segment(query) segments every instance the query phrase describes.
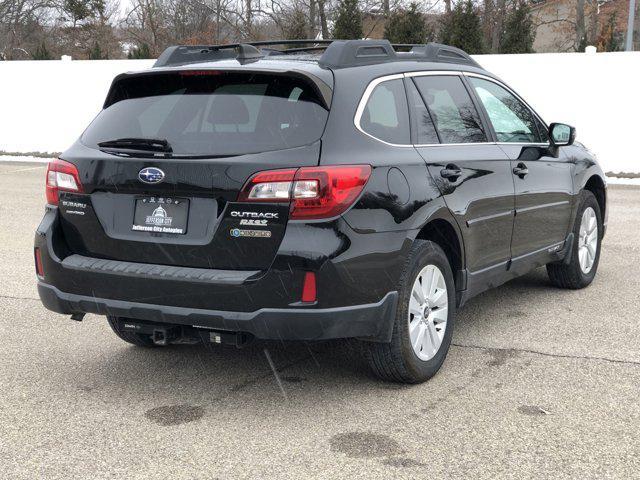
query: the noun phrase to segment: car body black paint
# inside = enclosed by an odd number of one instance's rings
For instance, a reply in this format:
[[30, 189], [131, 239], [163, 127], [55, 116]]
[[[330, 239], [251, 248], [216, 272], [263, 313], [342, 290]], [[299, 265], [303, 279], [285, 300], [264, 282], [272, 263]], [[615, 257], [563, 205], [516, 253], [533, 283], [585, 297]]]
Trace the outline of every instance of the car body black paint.
[[[195, 325], [224, 330], [243, 330], [264, 338], [314, 339], [353, 336], [388, 342], [398, 282], [412, 244], [435, 220], [447, 223], [455, 232], [460, 248], [460, 269], [456, 273], [459, 303], [542, 264], [562, 258], [581, 190], [594, 175], [604, 183], [604, 176], [593, 155], [579, 144], [563, 147], [498, 143], [477, 98], [472, 95], [488, 139], [479, 144], [389, 145], [359, 131], [354, 122], [356, 111], [368, 84], [381, 77], [416, 72], [445, 71], [457, 76], [463, 71], [495, 79], [490, 73], [474, 66], [410, 61], [331, 70], [319, 67], [316, 61], [284, 60], [268, 57], [242, 66], [232, 60], [179, 67], [173, 70], [214, 70], [226, 68], [283, 72], [290, 71], [313, 78], [332, 105], [321, 140], [312, 144], [287, 150], [219, 158], [177, 159], [145, 156], [124, 158], [76, 143], [60, 157], [77, 166], [84, 191], [80, 194], [62, 194], [60, 207], [49, 207], [36, 233], [35, 246], [41, 250], [45, 276], [39, 282], [44, 305], [61, 313], [121, 311], [134, 318]], [[373, 171], [359, 199], [339, 218], [310, 221], [288, 220], [288, 206], [273, 204], [236, 204], [238, 193], [251, 174], [264, 170], [346, 164], [370, 164]], [[185, 236], [130, 231], [134, 198], [143, 195], [190, 198], [189, 228]], [[230, 215], [230, 208], [279, 214], [267, 227], [272, 234], [267, 238], [234, 238], [230, 231], [240, 227], [239, 218]], [[153, 276], [119, 274], [118, 261], [132, 269], [131, 263], [185, 268], [184, 278]], [[304, 272], [316, 273], [318, 298], [312, 305], [300, 304]], [[141, 184], [137, 175], [144, 167], [158, 167], [166, 174], [163, 182], [153, 185]], [[238, 272], [233, 283], [197, 278], [198, 269]], [[71, 256], [114, 261], [109, 272], [88, 267], [87, 261], [64, 263]], [[270, 334], [264, 322], [273, 317], [248, 315], [264, 310], [287, 313]], [[354, 327], [346, 324], [350, 316], [339, 314], [340, 322], [327, 322], [339, 309], [353, 309]], [[530, 172], [522, 179], [512, 172], [522, 162]], [[444, 177], [442, 171], [460, 169], [458, 177]]]

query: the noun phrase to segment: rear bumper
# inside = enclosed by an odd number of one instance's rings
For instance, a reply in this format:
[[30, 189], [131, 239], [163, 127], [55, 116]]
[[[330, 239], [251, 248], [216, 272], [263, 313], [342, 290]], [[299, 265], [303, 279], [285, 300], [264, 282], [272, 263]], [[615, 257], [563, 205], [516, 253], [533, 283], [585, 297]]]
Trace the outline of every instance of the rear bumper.
[[260, 339], [279, 340], [317, 340], [358, 337], [387, 343], [390, 339], [397, 300], [397, 292], [390, 292], [379, 302], [370, 304], [322, 309], [308, 308], [266, 308], [251, 312], [238, 312], [198, 309], [98, 298], [62, 292], [53, 286], [38, 282], [39, 296], [44, 306], [48, 309], [61, 314], [90, 313], [146, 320], [161, 323], [190, 326], [222, 331], [249, 333]]
[[[262, 339], [293, 340], [314, 340], [357, 337], [384, 342], [389, 342], [396, 309], [398, 277], [411, 244], [404, 231], [365, 235], [356, 233], [343, 221], [337, 220], [326, 229], [314, 225], [290, 224], [273, 264], [267, 271], [220, 270], [137, 263], [88, 257], [76, 254], [69, 247], [63, 234], [57, 209], [49, 208], [36, 232], [35, 247], [39, 249], [45, 277], [39, 278], [38, 290], [44, 307], [61, 314], [90, 313], [122, 317], [160, 323], [203, 327], [222, 331], [245, 332]], [[313, 303], [301, 303], [304, 275], [310, 271], [316, 273], [317, 301]]]

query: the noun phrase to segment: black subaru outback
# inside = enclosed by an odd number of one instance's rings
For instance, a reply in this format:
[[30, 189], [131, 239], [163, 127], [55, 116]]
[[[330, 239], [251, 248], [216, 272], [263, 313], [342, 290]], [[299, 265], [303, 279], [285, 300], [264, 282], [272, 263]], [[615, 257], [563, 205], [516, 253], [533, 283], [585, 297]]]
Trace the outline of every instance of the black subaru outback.
[[596, 273], [606, 222], [606, 185], [603, 173], [590, 151], [575, 142], [574, 128], [558, 123], [547, 126], [521, 97], [459, 49], [437, 44], [394, 46], [385, 41], [304, 41], [168, 48], [150, 70], [117, 76], [100, 113], [71, 148], [49, 165], [46, 182], [47, 209], [35, 237], [35, 260], [40, 298], [47, 308], [80, 320], [85, 313], [104, 314], [115, 333], [125, 341], [144, 347], [180, 342], [246, 343], [253, 338], [287, 340], [360, 339], [374, 372], [386, 380], [418, 383], [434, 375], [443, 363], [451, 341], [456, 310], [473, 296], [545, 264], [552, 284], [571, 289], [589, 286]]

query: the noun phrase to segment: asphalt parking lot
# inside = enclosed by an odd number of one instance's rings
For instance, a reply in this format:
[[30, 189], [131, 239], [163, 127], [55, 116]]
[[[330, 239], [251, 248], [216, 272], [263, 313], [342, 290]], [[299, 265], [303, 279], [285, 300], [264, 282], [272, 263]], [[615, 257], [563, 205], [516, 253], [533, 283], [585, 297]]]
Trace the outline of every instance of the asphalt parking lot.
[[[610, 220], [598, 274], [590, 289], [565, 292], [551, 287], [543, 268], [473, 300], [459, 313], [452, 348], [441, 372], [428, 383], [417, 386], [384, 385], [372, 377], [351, 343], [305, 344], [258, 344], [246, 349], [181, 346], [149, 350], [132, 347], [115, 337], [102, 317], [87, 316], [82, 324], [45, 310], [37, 299], [32, 256], [33, 233], [42, 215], [44, 199], [44, 166], [0, 162], [0, 478], [141, 478], [201, 479], [254, 478], [555, 478], [640, 478], [640, 244], [638, 238], [640, 187], [610, 187]], [[273, 360], [282, 383], [282, 391], [265, 357], [265, 348]]]

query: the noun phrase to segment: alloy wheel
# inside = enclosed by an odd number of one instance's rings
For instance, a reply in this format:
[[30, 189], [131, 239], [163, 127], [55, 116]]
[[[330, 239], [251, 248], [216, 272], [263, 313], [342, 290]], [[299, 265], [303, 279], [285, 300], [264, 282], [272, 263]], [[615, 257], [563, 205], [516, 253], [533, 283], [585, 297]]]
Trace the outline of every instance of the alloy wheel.
[[579, 233], [578, 246], [578, 257], [581, 270], [584, 274], [588, 274], [593, 267], [596, 257], [598, 242], [598, 229], [596, 213], [593, 208], [589, 207], [584, 210], [581, 221]]
[[444, 276], [440, 269], [434, 265], [428, 265], [420, 271], [415, 280], [411, 292], [408, 317], [409, 325], [409, 336], [413, 350], [419, 359], [425, 361], [429, 360], [436, 355], [442, 343], [446, 331], [448, 312], [448, 297], [446, 284]]

